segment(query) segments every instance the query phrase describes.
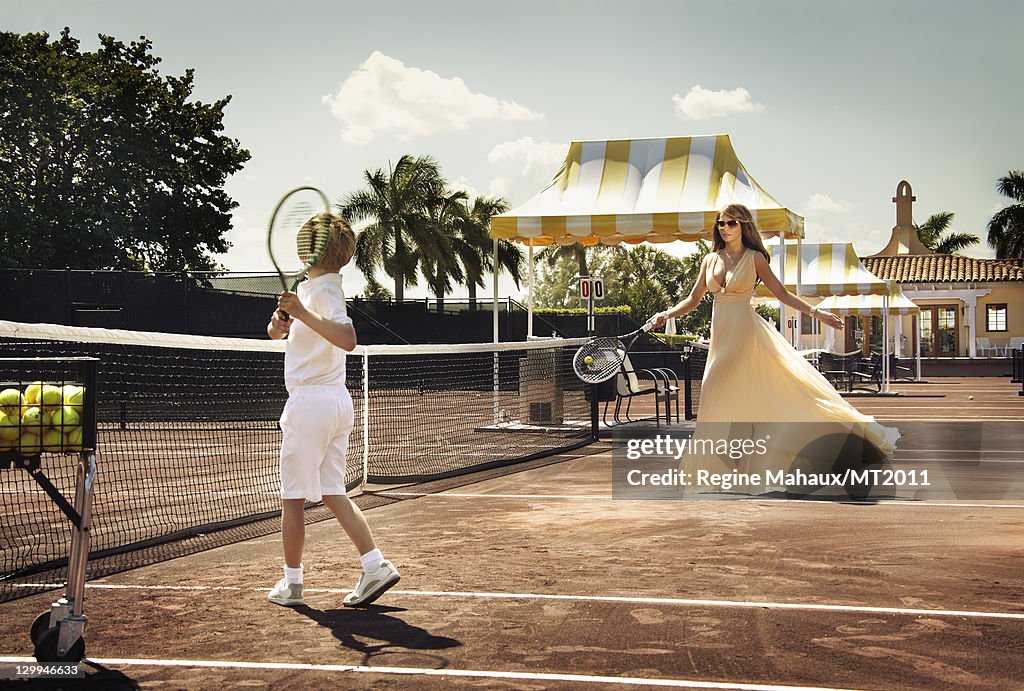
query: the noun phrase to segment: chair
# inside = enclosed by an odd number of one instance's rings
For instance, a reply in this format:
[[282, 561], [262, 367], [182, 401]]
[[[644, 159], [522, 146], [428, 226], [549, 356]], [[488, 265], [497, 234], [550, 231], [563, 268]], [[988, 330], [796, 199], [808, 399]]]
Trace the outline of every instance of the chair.
[[663, 394], [665, 402], [665, 418], [667, 423], [672, 423], [672, 405], [675, 404], [675, 421], [680, 422], [680, 411], [679, 394], [681, 389], [677, 375], [675, 371], [669, 368], [653, 368], [651, 371], [658, 375], [662, 379]]
[[874, 388], [876, 393], [880, 393], [882, 388], [882, 353], [873, 353], [870, 357], [852, 361], [851, 378], [851, 388], [866, 390]]
[[[652, 418], [631, 418], [629, 414], [633, 398], [653, 395], [655, 399], [655, 413], [654, 417], [659, 427], [661, 416], [661, 397], [667, 394], [663, 385], [663, 377], [650, 370], [643, 369], [639, 370], [634, 369], [627, 355], [624, 359], [620, 371], [616, 376], [616, 398], [613, 416], [615, 424], [623, 424]], [[603, 416], [606, 425], [613, 426], [606, 421], [607, 408], [606, 404]], [[625, 410], [621, 408], [625, 401]], [[620, 414], [624, 416], [624, 420], [620, 418]], [[666, 399], [666, 409], [669, 404]], [[640, 375], [646, 377], [641, 380]]]
[[1009, 351], [1021, 349], [1024, 345], [1024, 337], [1015, 336], [1010, 338], [1007, 347], [1007, 355]]
[[989, 351], [992, 355], [999, 356], [1000, 354], [1000, 349], [998, 345], [993, 345], [988, 337], [976, 337], [976, 348], [978, 356], [985, 356]]
[[852, 391], [852, 381], [846, 361], [846, 354], [833, 353], [825, 351], [818, 354], [818, 369], [827, 380], [838, 390]]
[[916, 367], [912, 364], [913, 360], [903, 359], [899, 358], [895, 353], [890, 353], [890, 376], [895, 379], [912, 380], [916, 380]]

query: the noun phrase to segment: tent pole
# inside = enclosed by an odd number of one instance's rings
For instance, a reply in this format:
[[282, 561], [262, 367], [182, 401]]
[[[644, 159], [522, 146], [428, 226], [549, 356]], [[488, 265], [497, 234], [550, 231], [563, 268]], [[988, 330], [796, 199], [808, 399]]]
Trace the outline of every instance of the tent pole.
[[890, 317], [889, 312], [889, 294], [883, 295], [883, 311], [882, 320], [883, 330], [882, 365], [883, 387], [883, 393], [889, 393], [889, 321]]
[[[795, 292], [798, 297], [801, 296], [802, 262], [802, 238], [798, 236], [796, 240], [796, 251], [797, 255]], [[803, 316], [801, 312], [797, 312], [795, 316], [796, 321], [796, 336], [797, 340], [796, 347], [798, 350], [802, 349], [803, 341], [802, 337], [803, 335], [802, 330]], [[814, 327], [812, 318], [811, 328], [813, 333]]]
[[529, 271], [528, 290], [528, 326], [527, 335], [528, 339], [534, 337], [533, 324], [534, 300], [534, 248], [531, 243], [528, 250]]
[[492, 284], [492, 302], [493, 324], [493, 342], [498, 344], [499, 340], [498, 289], [498, 238], [493, 239], [493, 261]]
[[[785, 286], [786, 248], [784, 233], [779, 233], [779, 254], [780, 258], [779, 281]], [[781, 334], [786, 335], [786, 305], [780, 301], [780, 318], [779, 329]]]
[[920, 326], [920, 311], [913, 319], [916, 349], [916, 381], [921, 381], [921, 366], [922, 362], [921, 353]]

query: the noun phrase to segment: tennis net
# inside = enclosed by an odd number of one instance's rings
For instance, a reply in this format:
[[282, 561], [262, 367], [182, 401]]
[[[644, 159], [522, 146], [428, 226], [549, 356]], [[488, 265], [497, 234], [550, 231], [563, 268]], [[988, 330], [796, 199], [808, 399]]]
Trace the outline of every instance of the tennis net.
[[[105, 557], [277, 516], [280, 510], [278, 464], [280, 433], [277, 422], [287, 397], [283, 382], [284, 342], [137, 332], [0, 321], [0, 357], [19, 358], [87, 356], [96, 358], [96, 442], [97, 470], [90, 558]], [[355, 407], [355, 425], [350, 438], [346, 482], [350, 490], [363, 483], [394, 484], [435, 480], [571, 450], [592, 441], [590, 409], [583, 386], [572, 374], [571, 357], [582, 340], [543, 339], [524, 343], [359, 347], [347, 357], [347, 382]], [[26, 473], [13, 468], [0, 471], [0, 490], [4, 498], [0, 519], [0, 602], [26, 593], [6, 584], [66, 563], [70, 525]], [[73, 492], [76, 464], [68, 456], [43, 453], [40, 466], [59, 490]]]

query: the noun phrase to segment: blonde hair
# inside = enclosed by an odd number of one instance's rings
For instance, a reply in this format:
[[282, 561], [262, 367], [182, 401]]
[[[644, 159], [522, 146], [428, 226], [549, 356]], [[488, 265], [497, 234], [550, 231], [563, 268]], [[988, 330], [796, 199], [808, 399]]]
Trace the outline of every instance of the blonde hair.
[[304, 228], [315, 224], [329, 233], [327, 245], [315, 265], [329, 273], [336, 273], [350, 261], [354, 253], [356, 242], [354, 232], [348, 223], [338, 216], [328, 212], [325, 212], [311, 218], [304, 224]]

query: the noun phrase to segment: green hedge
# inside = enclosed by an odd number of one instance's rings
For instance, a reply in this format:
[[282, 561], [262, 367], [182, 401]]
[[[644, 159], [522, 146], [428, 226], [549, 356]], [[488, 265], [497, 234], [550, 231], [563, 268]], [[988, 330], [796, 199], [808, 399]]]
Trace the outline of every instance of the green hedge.
[[[587, 314], [587, 308], [534, 308], [534, 314], [542, 315], [563, 316], [578, 316]], [[628, 315], [632, 312], [628, 306], [613, 306], [611, 307], [595, 307], [594, 314], [617, 314]]]

